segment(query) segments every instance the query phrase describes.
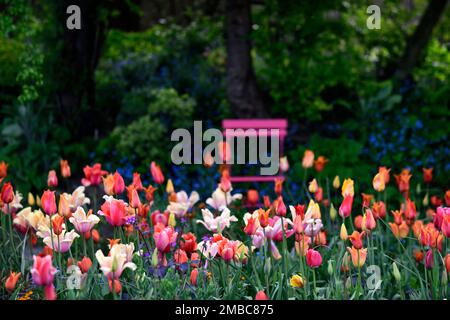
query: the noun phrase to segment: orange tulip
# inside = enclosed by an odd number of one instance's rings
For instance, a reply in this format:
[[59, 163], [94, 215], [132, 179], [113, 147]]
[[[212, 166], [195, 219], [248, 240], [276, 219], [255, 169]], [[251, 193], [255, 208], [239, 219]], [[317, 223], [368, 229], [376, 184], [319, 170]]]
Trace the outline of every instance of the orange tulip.
[[56, 215], [52, 217], [52, 223], [53, 233], [57, 235], [59, 235], [62, 233], [63, 229], [64, 218], [63, 217], [59, 215]]
[[389, 223], [389, 224], [394, 235], [397, 239], [406, 238], [409, 232], [409, 228], [407, 224], [403, 221], [400, 225], [398, 225], [394, 223]]
[[261, 226], [261, 227], [265, 228], [269, 223], [269, 215], [270, 209], [266, 210], [260, 209], [258, 211], [258, 219]]
[[120, 281], [118, 279], [114, 279], [114, 286], [113, 284], [113, 280], [108, 278], [109, 289], [111, 293], [112, 291], [113, 293], [113, 289], [116, 293], [116, 294], [120, 294], [122, 287]]
[[362, 193], [361, 193], [363, 201], [362, 204], [363, 207], [368, 207], [366, 208], [370, 207], [371, 202], [373, 197], [373, 195]]
[[380, 202], [374, 202], [372, 206], [372, 210], [374, 215], [377, 220], [379, 218], [384, 219], [386, 216], [386, 207], [383, 201], [378, 201]]
[[280, 178], [276, 178], [275, 180], [275, 184], [274, 191], [277, 195], [281, 195], [282, 194], [283, 182], [284, 180]]
[[67, 160], [60, 159], [60, 164], [61, 176], [64, 178], [69, 178], [71, 175], [71, 170]]
[[148, 188], [145, 189], [146, 199], [148, 202], [152, 202], [154, 198], [154, 192], [158, 189], [153, 187], [154, 186], [149, 185]]
[[447, 273], [450, 273], [450, 254], [447, 254], [444, 259], [445, 265], [445, 266]]
[[413, 254], [416, 262], [419, 263], [423, 261], [424, 254], [421, 250], [417, 250], [417, 249], [413, 251]]
[[96, 243], [97, 244], [100, 240], [100, 232], [99, 234], [98, 230], [94, 229], [91, 231], [91, 235], [93, 239], [94, 243]]
[[359, 249], [361, 249], [363, 246], [362, 239], [365, 235], [365, 233], [364, 231], [360, 233], [357, 231], [355, 231], [348, 237], [352, 244], [354, 248]]
[[394, 218], [394, 222], [398, 225], [402, 224], [403, 218], [402, 220], [403, 213], [402, 211], [396, 210], [395, 211], [391, 211], [392, 215], [393, 213]]
[[354, 219], [354, 225], [356, 229], [361, 231], [362, 229], [363, 216], [361, 215], [357, 215]]
[[0, 180], [1, 180], [7, 176], [7, 174], [8, 164], [7, 164], [3, 161], [1, 162], [0, 163]]
[[413, 176], [409, 173], [411, 172], [407, 169], [403, 169], [401, 173], [398, 175], [394, 175], [400, 192], [404, 195], [405, 198], [408, 198], [408, 196], [410, 185], [410, 178]]
[[347, 247], [348, 252], [350, 253], [352, 262], [354, 267], [357, 268], [361, 268], [365, 263], [367, 255], [367, 248], [363, 249], [359, 249], [359, 250], [354, 247], [351, 248]]
[[330, 160], [327, 159], [323, 156], [319, 156], [314, 162], [315, 171], [320, 172], [324, 169], [325, 164]]
[[387, 169], [387, 168], [383, 166], [384, 167], [379, 167], [378, 173], [380, 173], [383, 177], [384, 183], [387, 184], [389, 183], [390, 179], [390, 173], [391, 169]]
[[5, 282], [5, 288], [10, 295], [14, 290], [16, 286], [17, 282], [21, 275], [21, 272], [16, 273], [11, 271], [9, 276]]
[[129, 205], [133, 208], [139, 208], [139, 207], [141, 204], [138, 192], [136, 188], [132, 185], [131, 185], [126, 188], [129, 202]]
[[92, 265], [92, 262], [90, 258], [85, 256], [82, 260], [77, 263], [82, 273], [87, 273]]
[[259, 199], [259, 195], [257, 190], [251, 189], [250, 188], [247, 192], [247, 202], [249, 206], [255, 207], [258, 203]]

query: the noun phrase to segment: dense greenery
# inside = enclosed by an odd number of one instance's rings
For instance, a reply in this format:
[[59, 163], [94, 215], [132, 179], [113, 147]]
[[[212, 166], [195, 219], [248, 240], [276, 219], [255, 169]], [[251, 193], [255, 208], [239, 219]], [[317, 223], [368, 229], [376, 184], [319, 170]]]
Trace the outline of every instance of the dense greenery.
[[[44, 187], [45, 181], [40, 174], [56, 166], [60, 157], [69, 158], [77, 166], [96, 160], [111, 166], [145, 168], [151, 159], [166, 163], [171, 145], [162, 140], [176, 127], [190, 127], [193, 119], [205, 120], [209, 126], [220, 127], [221, 118], [233, 116], [226, 101], [225, 76], [226, 51], [223, 34], [224, 15], [219, 14], [212, 17], [194, 10], [182, 19], [175, 17], [164, 19], [143, 31], [126, 31], [108, 28], [95, 75], [95, 108], [84, 98], [79, 116], [96, 118], [89, 130], [69, 126], [59, 110], [55, 91], [61, 81], [53, 66], [64, 65], [59, 53], [62, 46], [60, 17], [55, 16], [57, 10], [50, 3], [34, 7], [26, 0], [15, 1], [1, 0], [5, 10], [0, 13], [0, 114], [0, 158], [8, 162], [18, 178], [16, 182], [23, 191]], [[365, 25], [367, 14], [362, 1], [338, 1], [302, 2], [270, 0], [253, 7], [252, 53], [257, 80], [270, 97], [271, 117], [288, 117], [290, 128], [288, 150], [293, 150], [289, 157], [297, 159], [306, 145], [333, 159], [327, 170], [336, 171], [348, 170], [350, 175], [358, 175], [368, 167], [390, 163], [398, 172], [404, 165], [416, 168], [433, 166], [438, 181], [444, 184], [449, 171], [448, 125], [450, 88], [450, 49], [449, 14], [444, 14], [409, 82], [398, 83], [387, 75], [403, 52], [407, 38], [414, 30], [427, 4], [424, 0], [414, 2], [414, 7], [387, 2], [382, 5], [382, 30], [368, 30]], [[105, 7], [100, 10], [101, 21], [110, 21], [124, 9]], [[26, 185], [25, 181], [33, 181], [33, 186]]]

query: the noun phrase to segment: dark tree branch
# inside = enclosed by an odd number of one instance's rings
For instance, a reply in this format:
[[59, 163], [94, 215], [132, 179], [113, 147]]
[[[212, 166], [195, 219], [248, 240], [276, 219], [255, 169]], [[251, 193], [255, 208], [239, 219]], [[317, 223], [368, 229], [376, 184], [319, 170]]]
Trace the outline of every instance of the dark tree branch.
[[417, 64], [432, 35], [433, 30], [438, 23], [440, 18], [441, 17], [448, 2], [448, 0], [431, 0], [428, 5], [421, 19], [412, 36], [408, 40], [404, 53], [399, 62], [398, 67], [394, 75], [398, 80], [403, 80], [409, 76], [414, 68]]

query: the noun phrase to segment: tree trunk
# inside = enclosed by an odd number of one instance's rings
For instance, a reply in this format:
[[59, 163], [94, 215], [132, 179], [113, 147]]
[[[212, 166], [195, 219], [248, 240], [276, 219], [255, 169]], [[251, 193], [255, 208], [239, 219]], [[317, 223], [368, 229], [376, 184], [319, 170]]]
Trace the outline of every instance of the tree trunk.
[[445, 7], [449, 0], [431, 0], [428, 5], [421, 19], [412, 36], [408, 40], [405, 50], [394, 76], [401, 81], [407, 78], [411, 73], [420, 58], [430, 39], [434, 28], [438, 23], [440, 18], [444, 12]]
[[235, 117], [243, 118], [262, 118], [267, 117], [265, 102], [262, 96], [262, 93], [257, 84], [255, 75], [253, 69], [251, 55], [251, 47], [250, 34], [252, 25], [251, 18], [251, 0], [227, 0], [226, 9], [226, 33], [227, 61], [227, 94], [231, 109]]

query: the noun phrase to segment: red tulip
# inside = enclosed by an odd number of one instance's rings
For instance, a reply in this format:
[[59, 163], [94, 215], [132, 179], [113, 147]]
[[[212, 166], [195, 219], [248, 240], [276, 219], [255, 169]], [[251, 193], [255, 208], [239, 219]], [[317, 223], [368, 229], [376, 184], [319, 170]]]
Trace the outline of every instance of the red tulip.
[[132, 185], [139, 191], [144, 189], [144, 188], [142, 184], [140, 174], [135, 172], [134, 174], [133, 172], [133, 180]]
[[152, 177], [156, 184], [163, 184], [164, 180], [164, 176], [162, 172], [160, 167], [153, 161], [151, 164], [150, 169]]
[[116, 171], [113, 176], [114, 186], [113, 185], [113, 190], [114, 194], [118, 195], [122, 194], [125, 188], [125, 184], [123, 179], [121, 175]]
[[433, 176], [433, 168], [423, 168], [423, 179], [426, 184], [428, 184], [432, 182]]
[[258, 291], [255, 297], [255, 300], [269, 300], [269, 299], [263, 290], [259, 290], [261, 291]]
[[43, 209], [46, 214], [51, 215], [55, 214], [57, 211], [56, 201], [55, 197], [55, 193], [54, 191], [46, 190], [43, 194], [41, 198], [41, 202], [42, 206]]
[[353, 196], [349, 195], [345, 196], [343, 201], [339, 209], [339, 213], [341, 217], [346, 218], [350, 216], [352, 209], [353, 200]]
[[364, 237], [365, 233], [364, 231], [360, 233], [358, 231], [354, 231], [349, 237], [349, 239], [354, 247], [358, 250], [362, 248], [363, 247], [362, 238]]
[[8, 182], [4, 184], [1, 191], [1, 200], [4, 204], [8, 204], [12, 202], [14, 199], [14, 191], [12, 186], [11, 183]]
[[0, 163], [0, 181], [7, 176], [7, 172], [8, 164], [7, 164], [3, 161], [1, 162]]
[[51, 219], [52, 223], [53, 233], [57, 235], [59, 235], [61, 234], [63, 230], [62, 226], [64, 222], [64, 218], [63, 217], [59, 215], [56, 215]]
[[185, 251], [181, 249], [176, 249], [173, 256], [174, 257], [175, 263], [180, 264], [184, 264], [188, 262], [188, 258], [186, 253]]
[[108, 172], [104, 170], [101, 169], [101, 165], [100, 163], [96, 163], [91, 167], [86, 165], [83, 169], [85, 176], [82, 180], [82, 184], [85, 186], [91, 186], [89, 185], [98, 186], [102, 181], [102, 176], [106, 175]]
[[313, 249], [308, 249], [307, 253], [306, 254], [306, 261], [308, 266], [312, 268], [316, 268], [320, 266], [322, 263], [322, 258], [319, 252]]
[[90, 258], [85, 256], [82, 260], [78, 262], [78, 266], [80, 269], [82, 273], [87, 273], [92, 265], [92, 262]]
[[191, 285], [196, 286], [197, 284], [198, 273], [198, 269], [196, 268], [195, 268], [191, 271], [190, 278]]
[[182, 240], [180, 243], [180, 248], [187, 252], [188, 253], [192, 253], [196, 251], [197, 250], [197, 246], [196, 237], [193, 233], [189, 232], [190, 233], [184, 234], [182, 236]]

